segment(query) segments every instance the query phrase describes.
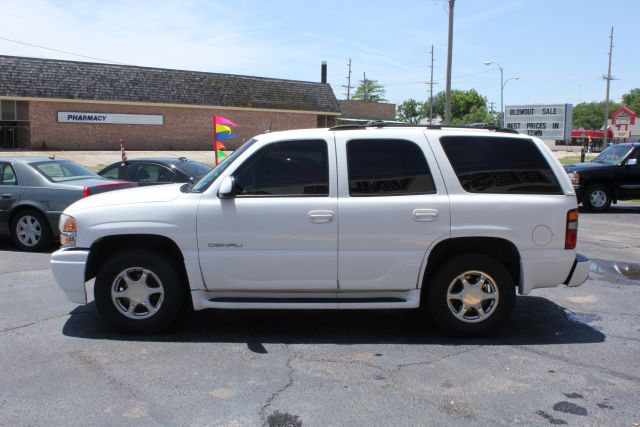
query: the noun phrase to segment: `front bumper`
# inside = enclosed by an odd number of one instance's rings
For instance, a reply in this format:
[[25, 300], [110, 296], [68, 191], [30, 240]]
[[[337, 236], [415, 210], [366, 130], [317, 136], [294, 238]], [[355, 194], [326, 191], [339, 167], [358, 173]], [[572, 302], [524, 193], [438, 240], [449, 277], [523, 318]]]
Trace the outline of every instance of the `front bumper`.
[[570, 287], [575, 287], [579, 286], [586, 281], [589, 275], [590, 267], [590, 260], [586, 257], [580, 254], [576, 254], [576, 258], [573, 265], [572, 269], [564, 283], [566, 285]]
[[85, 284], [85, 268], [89, 253], [89, 250], [70, 248], [63, 248], [56, 251], [52, 254], [50, 263], [53, 274], [58, 285], [63, 291], [69, 301], [80, 304], [87, 304], [87, 298]]

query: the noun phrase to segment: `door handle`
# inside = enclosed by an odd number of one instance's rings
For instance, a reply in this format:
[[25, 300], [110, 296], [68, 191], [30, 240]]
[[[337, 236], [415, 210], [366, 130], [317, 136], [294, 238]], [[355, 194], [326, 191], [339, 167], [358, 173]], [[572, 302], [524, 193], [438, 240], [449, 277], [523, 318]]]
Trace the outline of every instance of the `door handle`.
[[325, 210], [315, 210], [308, 213], [308, 218], [310, 222], [315, 223], [330, 223], [333, 221], [334, 213], [333, 211]]
[[13, 199], [15, 198], [13, 194], [2, 194], [1, 197], [3, 199]]
[[413, 217], [414, 221], [421, 222], [433, 222], [437, 220], [439, 215], [438, 210], [434, 209], [414, 209], [413, 212]]

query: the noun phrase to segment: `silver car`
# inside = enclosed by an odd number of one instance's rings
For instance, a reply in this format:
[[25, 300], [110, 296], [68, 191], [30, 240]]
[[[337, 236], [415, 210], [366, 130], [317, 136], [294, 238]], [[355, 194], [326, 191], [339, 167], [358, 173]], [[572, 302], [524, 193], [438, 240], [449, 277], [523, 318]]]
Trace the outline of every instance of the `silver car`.
[[15, 245], [21, 250], [36, 251], [50, 248], [59, 235], [58, 224], [60, 214], [68, 206], [77, 200], [97, 193], [136, 186], [135, 183], [105, 179], [74, 162], [64, 159], [41, 157], [25, 157], [0, 157], [0, 234], [10, 235]]

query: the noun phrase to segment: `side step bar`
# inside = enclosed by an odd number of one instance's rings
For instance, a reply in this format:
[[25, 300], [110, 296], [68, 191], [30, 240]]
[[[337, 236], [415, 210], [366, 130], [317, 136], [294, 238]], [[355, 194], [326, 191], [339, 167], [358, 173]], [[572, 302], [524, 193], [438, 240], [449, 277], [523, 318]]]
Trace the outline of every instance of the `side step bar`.
[[330, 292], [326, 293], [266, 292], [248, 292], [208, 291], [200, 290], [191, 292], [193, 301], [194, 309], [198, 310], [208, 308], [231, 309], [367, 309], [378, 308], [382, 309], [415, 308], [419, 307], [420, 289], [406, 291], [384, 292], [340, 292], [336, 293]]

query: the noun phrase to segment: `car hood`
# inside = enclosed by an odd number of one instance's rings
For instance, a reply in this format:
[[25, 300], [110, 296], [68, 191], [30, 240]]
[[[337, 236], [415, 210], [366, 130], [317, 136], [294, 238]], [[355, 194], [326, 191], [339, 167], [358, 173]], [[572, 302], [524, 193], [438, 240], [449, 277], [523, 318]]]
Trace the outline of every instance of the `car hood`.
[[569, 173], [575, 171], [579, 172], [587, 170], [591, 170], [599, 168], [604, 168], [612, 166], [608, 164], [602, 163], [589, 162], [587, 163], [580, 163], [565, 165], [564, 166], [565, 171]]
[[168, 185], [163, 185], [140, 187], [111, 191], [87, 197], [80, 200], [69, 206], [65, 211], [66, 213], [87, 209], [108, 206], [131, 204], [166, 202], [173, 200], [181, 194], [180, 187], [184, 184], [170, 184]]

